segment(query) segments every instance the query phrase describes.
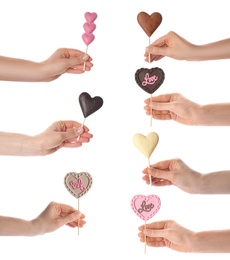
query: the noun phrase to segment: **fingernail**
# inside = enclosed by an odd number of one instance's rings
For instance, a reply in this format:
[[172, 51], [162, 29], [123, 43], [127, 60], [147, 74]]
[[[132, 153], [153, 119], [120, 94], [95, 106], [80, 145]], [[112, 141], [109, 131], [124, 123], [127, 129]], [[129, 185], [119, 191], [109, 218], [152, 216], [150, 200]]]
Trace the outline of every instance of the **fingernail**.
[[83, 128], [81, 127], [77, 129], [77, 133], [80, 134], [84, 133], [83, 132]]
[[85, 61], [87, 61], [89, 58], [90, 57], [86, 54], [81, 58]]
[[151, 108], [154, 108], [156, 103], [154, 102], [150, 102], [149, 105]]
[[78, 212], [74, 212], [74, 215], [77, 217], [75, 218], [80, 218], [82, 214], [81, 213], [77, 211]]
[[144, 229], [143, 233], [148, 236], [149, 235], [151, 234], [151, 230], [149, 229]]

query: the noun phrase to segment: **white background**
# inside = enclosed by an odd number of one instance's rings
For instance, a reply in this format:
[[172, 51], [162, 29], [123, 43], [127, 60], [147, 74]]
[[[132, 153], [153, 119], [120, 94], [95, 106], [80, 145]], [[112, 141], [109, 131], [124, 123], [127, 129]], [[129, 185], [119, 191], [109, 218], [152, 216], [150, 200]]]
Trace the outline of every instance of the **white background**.
[[[180, 158], [192, 168], [203, 173], [226, 169], [230, 169], [229, 152], [230, 140], [228, 127], [207, 127], [185, 126], [173, 121], [154, 121], [151, 128], [144, 110], [144, 100], [150, 96], [138, 87], [134, 79], [135, 71], [142, 67], [150, 68], [157, 66], [165, 71], [165, 81], [155, 94], [179, 92], [191, 100], [201, 104], [224, 102], [229, 102], [229, 60], [198, 62], [179, 61], [167, 58], [150, 65], [144, 61], [144, 51], [149, 39], [137, 22], [137, 14], [142, 11], [149, 13], [160, 12], [163, 17], [163, 22], [151, 37], [152, 41], [172, 30], [194, 43], [201, 44], [228, 38], [230, 34], [229, 0], [214, 1], [152, 0], [114, 1], [92, 0], [58, 0], [54, 1], [2, 0], [0, 4], [0, 55], [42, 61], [49, 57], [59, 47], [69, 47], [86, 51], [82, 38], [85, 12], [97, 12], [95, 39], [89, 46], [88, 53], [92, 56], [94, 64], [92, 71], [83, 75], [64, 75], [55, 81], [48, 83], [34, 83], [0, 82], [0, 131], [37, 135], [57, 120], [74, 120], [82, 122], [83, 117], [78, 101], [78, 95], [85, 90], [92, 96], [101, 96], [104, 101], [103, 107], [84, 122], [94, 136], [90, 142], [77, 149], [63, 149], [52, 155], [45, 157], [0, 157], [0, 214], [28, 219], [34, 218], [52, 201], [68, 204], [77, 208], [77, 201], [66, 189], [63, 182], [65, 174], [71, 171], [92, 173], [94, 183], [91, 190], [80, 201], [80, 209], [86, 216], [87, 223], [77, 236], [77, 229], [71, 229], [65, 226], [52, 233], [36, 237], [0, 237], [0, 258], [5, 260], [22, 259], [147, 259], [161, 259], [166, 257], [173, 259], [216, 259], [218, 254], [189, 254], [175, 252], [167, 248], [148, 248], [144, 256], [144, 246], [138, 239], [138, 228], [144, 222], [131, 211], [130, 200], [136, 194], [157, 194], [161, 199], [162, 205], [160, 211], [149, 221], [171, 219], [194, 231], [230, 228], [229, 195], [189, 195], [174, 187], [151, 188], [142, 181], [142, 171], [148, 164], [147, 160], [132, 143], [133, 134], [140, 133], [147, 135], [151, 130], [159, 134], [159, 143], [150, 159], [151, 163], [176, 157]], [[218, 259], [229, 259], [229, 254], [219, 254]]]

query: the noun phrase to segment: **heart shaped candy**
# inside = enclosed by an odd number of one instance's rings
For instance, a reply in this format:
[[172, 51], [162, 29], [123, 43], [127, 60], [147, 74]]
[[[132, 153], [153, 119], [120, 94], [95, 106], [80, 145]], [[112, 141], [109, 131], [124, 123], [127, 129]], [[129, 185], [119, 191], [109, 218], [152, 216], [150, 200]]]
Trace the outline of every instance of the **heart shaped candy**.
[[80, 106], [82, 110], [83, 114], [85, 118], [87, 117], [101, 108], [103, 104], [103, 99], [101, 97], [97, 96], [92, 98], [87, 92], [84, 92], [80, 94], [79, 99]]
[[146, 221], [153, 217], [159, 210], [161, 206], [161, 202], [159, 197], [155, 195], [143, 196], [145, 195], [137, 195], [133, 197], [131, 201], [131, 207], [135, 214], [141, 218], [142, 220]]
[[152, 132], [145, 136], [141, 134], [138, 134], [134, 135], [133, 140], [133, 142], [134, 144], [145, 157], [150, 158], [150, 157], [152, 153], [156, 147], [158, 143], [159, 139], [158, 133]]
[[87, 22], [83, 24], [83, 27], [85, 31], [87, 34], [91, 34], [96, 28], [96, 25], [93, 23], [92, 23]]
[[145, 68], [138, 69], [135, 74], [135, 80], [138, 85], [145, 91], [150, 94], [154, 93], [162, 84], [164, 82], [165, 76], [165, 75], [163, 70], [157, 67], [149, 69]]
[[92, 43], [95, 38], [94, 34], [90, 33], [92, 34], [84, 33], [82, 36], [82, 38], [84, 42], [87, 46], [91, 43]]
[[148, 36], [150, 37], [159, 26], [160, 25], [162, 21], [162, 17], [160, 13], [156, 12], [155, 12], [150, 15], [145, 12], [140, 12], [137, 17], [137, 20], [139, 24]]
[[84, 15], [87, 22], [92, 23], [96, 20], [97, 16], [97, 13], [93, 12], [92, 13], [90, 12], [86, 12], [85, 15]]
[[79, 173], [72, 172], [68, 173], [67, 173], [64, 180], [65, 185], [67, 189], [74, 197], [79, 198], [86, 194], [88, 192], [92, 185], [92, 177], [89, 173], [83, 172]]

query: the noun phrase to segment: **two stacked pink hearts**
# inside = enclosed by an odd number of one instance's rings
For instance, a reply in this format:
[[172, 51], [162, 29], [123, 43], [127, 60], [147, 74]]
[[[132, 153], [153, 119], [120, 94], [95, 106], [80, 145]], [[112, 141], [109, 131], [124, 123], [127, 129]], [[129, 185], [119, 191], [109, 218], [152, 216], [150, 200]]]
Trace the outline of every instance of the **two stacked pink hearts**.
[[86, 12], [84, 16], [85, 16], [86, 22], [87, 23], [84, 23], [83, 27], [85, 31], [85, 32], [82, 36], [82, 38], [84, 42], [86, 45], [87, 46], [91, 43], [92, 43], [95, 38], [93, 32], [96, 28], [96, 26], [94, 22], [96, 20], [97, 16], [97, 14], [95, 12], [91, 13], [90, 12]]

